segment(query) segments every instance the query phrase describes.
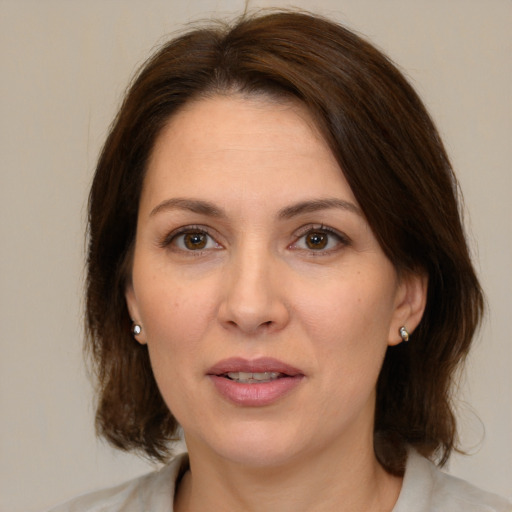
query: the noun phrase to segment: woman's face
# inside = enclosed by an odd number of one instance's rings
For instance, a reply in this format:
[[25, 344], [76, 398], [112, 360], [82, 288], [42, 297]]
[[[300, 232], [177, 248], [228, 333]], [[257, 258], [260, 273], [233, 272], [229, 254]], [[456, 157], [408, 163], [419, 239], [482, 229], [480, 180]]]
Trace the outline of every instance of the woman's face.
[[182, 426], [191, 452], [251, 465], [278, 465], [323, 450], [371, 448], [376, 382], [387, 346], [401, 341], [397, 330], [405, 323], [411, 330], [419, 320], [414, 312], [425, 294], [419, 277], [398, 278], [394, 268], [383, 253], [330, 150], [302, 106], [265, 99], [220, 96], [191, 103], [172, 118], [155, 143], [141, 195], [131, 283], [125, 293], [132, 318], [143, 326], [137, 341], [147, 343], [155, 378], [168, 406]]

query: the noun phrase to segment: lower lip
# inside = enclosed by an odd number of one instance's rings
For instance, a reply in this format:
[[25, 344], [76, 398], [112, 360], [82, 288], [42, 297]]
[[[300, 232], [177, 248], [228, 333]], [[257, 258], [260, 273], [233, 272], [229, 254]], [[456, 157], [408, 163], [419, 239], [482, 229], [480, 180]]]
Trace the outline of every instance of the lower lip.
[[252, 407], [260, 407], [272, 404], [292, 391], [301, 382], [303, 375], [292, 376], [279, 378], [269, 382], [253, 383], [250, 384], [237, 382], [224, 377], [213, 375], [209, 375], [218, 392], [225, 398], [237, 405]]

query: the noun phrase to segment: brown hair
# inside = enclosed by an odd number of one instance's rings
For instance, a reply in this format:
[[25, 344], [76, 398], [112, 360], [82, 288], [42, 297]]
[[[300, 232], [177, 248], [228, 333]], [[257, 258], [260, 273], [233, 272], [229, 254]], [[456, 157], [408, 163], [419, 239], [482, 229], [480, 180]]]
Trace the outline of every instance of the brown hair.
[[152, 374], [147, 349], [133, 340], [124, 294], [129, 275], [139, 199], [147, 162], [156, 138], [171, 115], [192, 99], [214, 94], [266, 94], [297, 99], [309, 109], [332, 150], [382, 248], [399, 272], [426, 272], [429, 280], [427, 306], [422, 320], [409, 343], [389, 348], [378, 380], [375, 425], [375, 447], [378, 458], [390, 473], [402, 472], [406, 445], [413, 445], [419, 452], [444, 464], [455, 445], [456, 430], [450, 395], [456, 369], [467, 353], [483, 309], [482, 294], [470, 260], [458, 208], [458, 187], [440, 137], [420, 99], [396, 67], [377, 49], [347, 29], [322, 18], [305, 13], [279, 12], [255, 17], [245, 17], [230, 26], [218, 25], [193, 30], [165, 44], [142, 68], [128, 92], [100, 155], [89, 199], [89, 240], [87, 286], [87, 345], [91, 352], [98, 380], [97, 430], [118, 448], [139, 450], [153, 458], [163, 460], [169, 455], [169, 441], [176, 435], [177, 423], [165, 405]]

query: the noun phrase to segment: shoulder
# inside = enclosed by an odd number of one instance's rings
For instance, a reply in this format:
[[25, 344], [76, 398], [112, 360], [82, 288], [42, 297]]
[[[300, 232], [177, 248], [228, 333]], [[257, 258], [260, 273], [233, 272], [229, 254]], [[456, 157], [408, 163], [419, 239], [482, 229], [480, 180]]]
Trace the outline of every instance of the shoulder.
[[393, 512], [409, 512], [413, 510], [420, 512], [512, 512], [512, 503], [504, 498], [482, 490], [465, 481], [445, 473], [436, 467], [433, 463], [411, 450], [408, 456], [407, 465], [402, 490]]
[[52, 509], [48, 512], [144, 512], [150, 510], [154, 512], [172, 512], [176, 481], [188, 466], [188, 454], [180, 454], [160, 470], [142, 476], [117, 486], [82, 495]]

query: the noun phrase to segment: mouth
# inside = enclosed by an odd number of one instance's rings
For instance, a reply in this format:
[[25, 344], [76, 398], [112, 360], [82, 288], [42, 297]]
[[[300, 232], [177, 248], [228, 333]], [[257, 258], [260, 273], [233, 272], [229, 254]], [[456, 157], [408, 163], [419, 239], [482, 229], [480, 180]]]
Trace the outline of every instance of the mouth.
[[221, 376], [236, 382], [248, 384], [270, 382], [280, 378], [286, 377], [288, 375], [278, 372], [230, 372]]
[[219, 362], [209, 369], [207, 373], [219, 394], [229, 401], [239, 406], [247, 406], [254, 407], [270, 405], [288, 394], [299, 385], [305, 375], [302, 371], [278, 360], [271, 358], [260, 358], [253, 360], [248, 360], [241, 358], [231, 358]]
[[263, 357], [252, 360], [238, 358], [231, 358], [220, 361], [208, 370], [207, 374], [211, 376], [223, 377], [237, 382], [246, 383], [257, 383], [273, 381], [282, 378], [291, 377], [304, 376], [302, 371], [288, 364], [273, 358]]

